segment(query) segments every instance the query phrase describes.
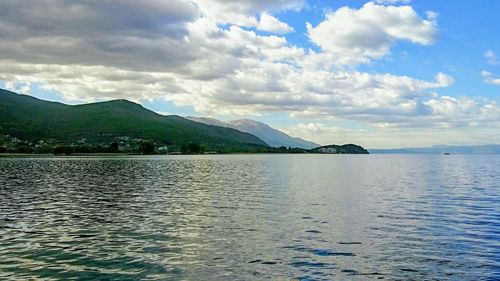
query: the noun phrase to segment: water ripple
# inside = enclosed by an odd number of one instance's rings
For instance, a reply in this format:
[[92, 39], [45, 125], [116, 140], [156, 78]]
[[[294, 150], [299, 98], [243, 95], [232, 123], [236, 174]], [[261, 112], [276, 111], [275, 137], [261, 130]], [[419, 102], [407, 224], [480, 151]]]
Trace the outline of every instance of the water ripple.
[[327, 280], [406, 279], [429, 280], [500, 280], [500, 189], [500, 156], [338, 155], [237, 155], [232, 156], [134, 157], [94, 158], [88, 157], [0, 159], [0, 280], [42, 279], [47, 280], [88, 279], [105, 280]]

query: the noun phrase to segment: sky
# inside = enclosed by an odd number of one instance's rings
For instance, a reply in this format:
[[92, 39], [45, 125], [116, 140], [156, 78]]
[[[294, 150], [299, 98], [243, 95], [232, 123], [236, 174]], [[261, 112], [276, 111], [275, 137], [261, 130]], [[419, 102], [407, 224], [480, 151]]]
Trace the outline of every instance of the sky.
[[323, 144], [356, 143], [368, 148], [394, 148], [443, 144], [466, 145], [500, 143], [500, 37], [498, 21], [500, 1], [492, 0], [473, 1], [467, 0], [430, 1], [416, 0], [331, 1], [308, 0], [114, 0], [92, 1], [34, 0], [2, 0], [0, 7], [0, 87], [44, 99], [72, 104], [118, 99], [129, 99], [161, 114], [207, 116], [225, 120], [248, 118], [263, 122], [292, 135]]

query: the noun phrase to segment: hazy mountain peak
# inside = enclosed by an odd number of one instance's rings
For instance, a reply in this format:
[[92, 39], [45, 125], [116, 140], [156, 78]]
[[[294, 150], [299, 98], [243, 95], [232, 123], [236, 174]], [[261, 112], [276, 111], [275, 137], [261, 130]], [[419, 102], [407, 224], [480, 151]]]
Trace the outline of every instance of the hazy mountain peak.
[[234, 126], [238, 126], [255, 127], [260, 127], [260, 129], [264, 129], [264, 128], [273, 130], [277, 130], [264, 123], [250, 119], [238, 119], [236, 120], [232, 120], [228, 122], [230, 124]]
[[266, 124], [255, 120], [249, 119], [235, 119], [237, 120], [233, 120], [229, 121], [229, 123], [236, 124], [255, 124], [264, 125], [270, 127]]
[[208, 117], [202, 117], [188, 116], [184, 117], [184, 118], [200, 123], [208, 125], [216, 126], [234, 128], [230, 124], [219, 120], [214, 118]]
[[197, 117], [185, 117], [191, 120], [209, 125], [224, 126], [232, 128], [255, 135], [271, 146], [275, 147], [279, 147], [283, 146], [288, 147], [295, 147], [309, 149], [320, 146], [319, 144], [301, 139], [302, 138], [292, 137], [283, 132], [272, 127], [264, 123], [250, 119], [240, 119], [224, 122], [213, 118]]
[[436, 145], [428, 147], [414, 147], [408, 148], [386, 149], [369, 149], [370, 153], [381, 154], [443, 154], [447, 153], [454, 154], [500, 154], [500, 144], [487, 144], [485, 145], [464, 145], [460, 146], [442, 145]]

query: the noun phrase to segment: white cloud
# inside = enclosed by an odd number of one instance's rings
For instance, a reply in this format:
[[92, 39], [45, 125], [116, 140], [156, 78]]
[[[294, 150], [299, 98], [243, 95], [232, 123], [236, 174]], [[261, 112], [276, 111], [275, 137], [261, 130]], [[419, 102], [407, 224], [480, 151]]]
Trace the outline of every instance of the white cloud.
[[367, 59], [375, 59], [386, 55], [394, 43], [399, 40], [404, 40], [424, 45], [429, 45], [434, 42], [437, 32], [437, 28], [434, 19], [423, 19], [409, 6], [385, 6], [379, 5], [369, 2], [358, 10], [346, 7], [341, 8], [333, 12], [326, 15], [326, 19], [315, 27], [307, 23], [308, 36], [312, 42], [321, 47], [323, 51], [340, 54], [343, 56], [348, 56], [359, 61], [359, 57]]
[[132, 71], [105, 66], [63, 65], [39, 64], [25, 64], [0, 61], [0, 80], [9, 81], [28, 81], [41, 84], [42, 89], [59, 92], [69, 101], [93, 101], [105, 99], [112, 99], [125, 98], [137, 101], [143, 101], [152, 99], [156, 97], [164, 96], [166, 93], [179, 91], [172, 76], [168, 74], [148, 72]]
[[489, 50], [485, 52], [484, 56], [486, 59], [488, 64], [494, 65], [499, 64], [500, 64], [500, 60], [499, 60], [494, 52], [490, 50]]
[[447, 87], [453, 84], [454, 84], [455, 81], [454, 81], [453, 77], [450, 76], [444, 73], [441, 72], [437, 74], [435, 78], [437, 83], [442, 87]]
[[[288, 10], [299, 10], [305, 5], [305, 0], [270, 0], [266, 1], [258, 0], [237, 0], [233, 1], [217, 0], [197, 0], [196, 2], [206, 17], [208, 17], [221, 24], [231, 24], [243, 27], [255, 27], [264, 31], [283, 33], [290, 32], [292, 28], [268, 13], [274, 11], [278, 12]], [[260, 21], [256, 16], [260, 14]]]
[[469, 125], [470, 123], [481, 122], [497, 122], [500, 118], [500, 109], [495, 102], [485, 102], [484, 99], [465, 97], [457, 98], [446, 96], [442, 96], [431, 99], [423, 103], [431, 110], [430, 118], [435, 119], [437, 127], [442, 126], [446, 127], [465, 126]]
[[257, 27], [257, 29], [264, 31], [272, 32], [280, 34], [288, 33], [293, 31], [293, 28], [291, 27], [287, 24], [274, 17], [266, 12], [265, 12], [261, 14], [259, 23]]
[[31, 87], [30, 82], [18, 82], [6, 81], [5, 84], [5, 88], [10, 91], [17, 92], [15, 93], [29, 94], [31, 91]]
[[492, 73], [487, 71], [482, 71], [481, 74], [483, 78], [485, 83], [493, 85], [500, 85], [500, 77], [496, 76]]
[[472, 128], [468, 127], [444, 130], [441, 128], [425, 128], [417, 130], [412, 128], [404, 129], [382, 128], [373, 129], [373, 128], [354, 129], [347, 127], [340, 127], [324, 123], [300, 123], [294, 126], [290, 126], [280, 129], [291, 135], [298, 136], [324, 145], [333, 144], [338, 144], [355, 143], [369, 149], [380, 148], [411, 147], [430, 146], [439, 144], [458, 145], [475, 145], [486, 144], [491, 140], [496, 140], [500, 139], [500, 130], [491, 130], [484, 128]]

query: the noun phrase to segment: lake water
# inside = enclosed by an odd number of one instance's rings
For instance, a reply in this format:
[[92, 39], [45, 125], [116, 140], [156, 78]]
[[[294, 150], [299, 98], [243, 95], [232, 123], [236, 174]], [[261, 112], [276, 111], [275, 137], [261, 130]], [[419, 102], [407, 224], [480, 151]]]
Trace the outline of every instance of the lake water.
[[349, 280], [395, 279], [440, 280], [500, 280], [500, 156], [338, 155], [216, 155], [208, 156], [21, 158], [0, 158], [0, 279], [87, 280]]

